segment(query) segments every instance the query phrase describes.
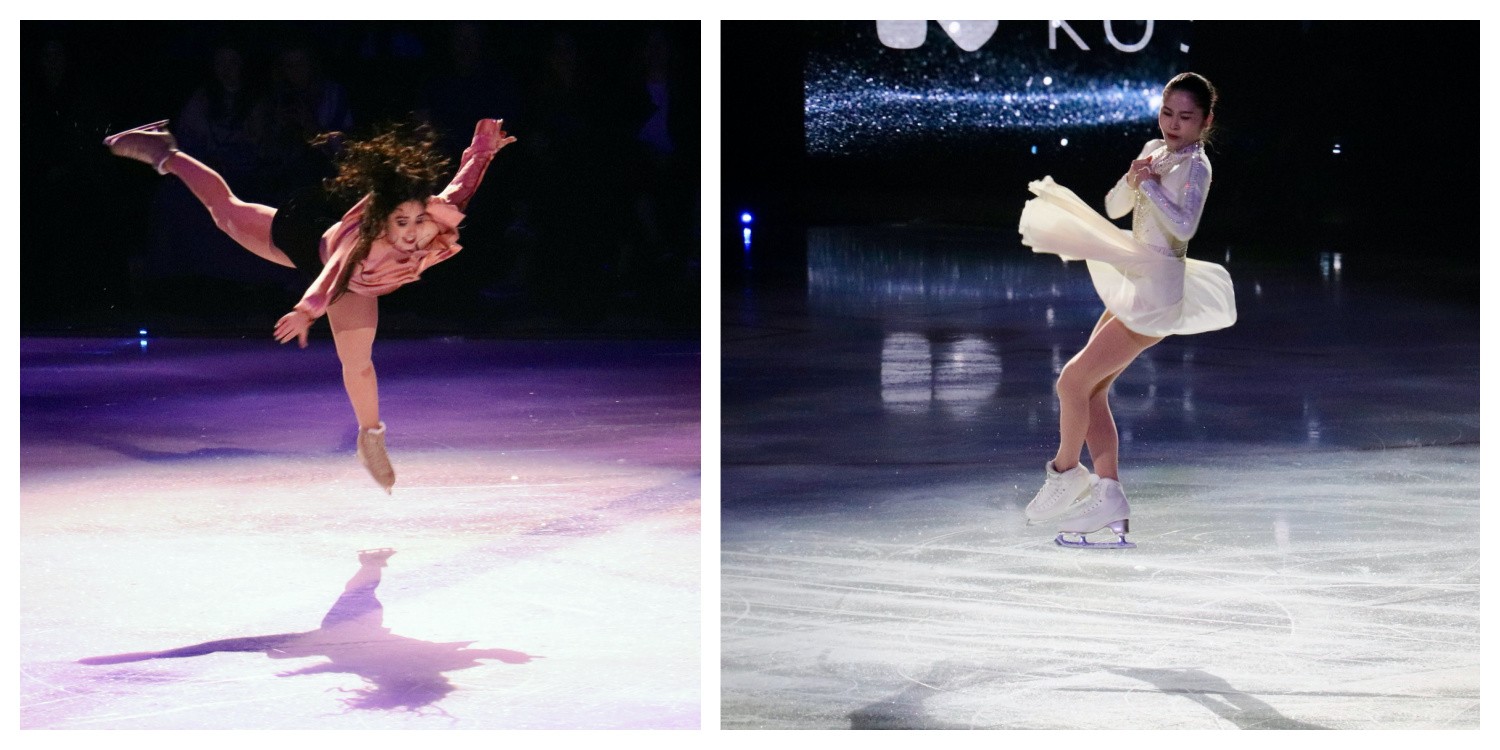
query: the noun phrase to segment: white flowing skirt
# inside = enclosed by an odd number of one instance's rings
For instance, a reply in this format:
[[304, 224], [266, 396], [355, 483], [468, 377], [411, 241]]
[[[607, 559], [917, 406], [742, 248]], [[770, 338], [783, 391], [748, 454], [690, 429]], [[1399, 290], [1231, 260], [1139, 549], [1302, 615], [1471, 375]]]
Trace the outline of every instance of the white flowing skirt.
[[1232, 326], [1236, 319], [1233, 286], [1228, 272], [1218, 264], [1174, 256], [1170, 249], [1153, 247], [1136, 241], [1128, 230], [1120, 228], [1094, 210], [1070, 190], [1048, 178], [1030, 183], [1029, 190], [1038, 197], [1025, 203], [1019, 225], [1023, 243], [1038, 253], [1056, 254], [1065, 261], [1085, 259], [1096, 290], [1107, 309], [1132, 331], [1151, 336], [1200, 333]]

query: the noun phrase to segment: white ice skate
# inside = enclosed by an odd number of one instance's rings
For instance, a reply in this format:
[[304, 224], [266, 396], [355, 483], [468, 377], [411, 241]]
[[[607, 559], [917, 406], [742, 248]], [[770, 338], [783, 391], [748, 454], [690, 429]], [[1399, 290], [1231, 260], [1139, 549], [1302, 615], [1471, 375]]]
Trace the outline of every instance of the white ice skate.
[[1080, 464], [1064, 472], [1057, 472], [1050, 460], [1045, 467], [1047, 477], [1043, 487], [1028, 505], [1025, 510], [1028, 521], [1034, 523], [1054, 519], [1068, 514], [1079, 504], [1089, 500], [1091, 490], [1097, 478]]
[[[1118, 481], [1101, 477], [1094, 485], [1088, 501], [1075, 508], [1075, 512], [1059, 522], [1060, 532], [1055, 541], [1058, 545], [1077, 548], [1097, 548], [1112, 549], [1135, 548], [1135, 544], [1126, 540], [1124, 535], [1129, 531], [1129, 506], [1122, 487]], [[1101, 532], [1107, 529], [1115, 535], [1115, 542], [1089, 542], [1085, 535]]]

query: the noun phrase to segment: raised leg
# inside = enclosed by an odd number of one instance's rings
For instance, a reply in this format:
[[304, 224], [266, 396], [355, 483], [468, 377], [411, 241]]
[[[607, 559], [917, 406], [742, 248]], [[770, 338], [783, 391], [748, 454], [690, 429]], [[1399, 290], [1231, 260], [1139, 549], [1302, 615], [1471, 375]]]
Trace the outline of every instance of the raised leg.
[[262, 258], [286, 267], [295, 267], [289, 257], [272, 243], [271, 224], [276, 210], [265, 205], [241, 201], [231, 191], [224, 179], [216, 171], [185, 153], [173, 152], [161, 166], [165, 173], [176, 175], [209, 211], [216, 225], [239, 244]]
[[378, 301], [374, 298], [347, 292], [328, 308], [328, 315], [342, 369], [343, 379], [347, 394], [362, 432], [380, 427], [377, 378], [372, 359], [372, 349], [378, 325]]
[[[1084, 443], [1090, 434], [1092, 401], [1101, 394], [1104, 399], [1103, 409], [1107, 412], [1108, 386], [1142, 351], [1160, 341], [1160, 337], [1145, 336], [1130, 330], [1112, 316], [1101, 320], [1087, 345], [1064, 367], [1057, 384], [1060, 413], [1060, 442], [1052, 465], [1059, 471], [1065, 471], [1078, 464]], [[1103, 425], [1095, 433], [1102, 453], [1109, 455], [1117, 453], [1117, 440], [1114, 436], [1112, 414], [1107, 433]]]

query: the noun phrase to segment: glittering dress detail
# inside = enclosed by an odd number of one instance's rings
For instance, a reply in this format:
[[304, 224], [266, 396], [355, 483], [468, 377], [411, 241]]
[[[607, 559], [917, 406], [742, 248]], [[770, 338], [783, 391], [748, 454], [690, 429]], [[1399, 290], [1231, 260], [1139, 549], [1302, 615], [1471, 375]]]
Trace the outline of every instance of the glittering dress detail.
[[1212, 177], [1210, 162], [1197, 143], [1173, 153], [1160, 139], [1148, 142], [1138, 158], [1153, 157], [1152, 168], [1161, 181], [1143, 181], [1139, 189], [1130, 188], [1122, 176], [1106, 198], [1106, 209], [1113, 219], [1132, 213], [1132, 229], [1128, 231], [1114, 225], [1071, 191], [1047, 177], [1028, 185], [1036, 197], [1025, 204], [1020, 221], [1021, 240], [1036, 252], [1055, 254], [1065, 260], [1086, 260], [1096, 290], [1106, 307], [1131, 330], [1150, 336], [1197, 333], [1229, 327], [1236, 319], [1232, 281], [1221, 265], [1186, 258], [1187, 245], [1197, 228]]

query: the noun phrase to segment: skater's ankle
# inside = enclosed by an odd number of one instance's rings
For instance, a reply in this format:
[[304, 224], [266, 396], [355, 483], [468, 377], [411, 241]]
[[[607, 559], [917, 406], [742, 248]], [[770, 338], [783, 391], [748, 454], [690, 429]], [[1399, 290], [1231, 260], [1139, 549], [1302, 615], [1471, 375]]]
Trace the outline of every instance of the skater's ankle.
[[1066, 473], [1079, 465], [1079, 462], [1075, 461], [1065, 467], [1055, 459], [1051, 462], [1051, 466], [1054, 472], [1059, 473]]

